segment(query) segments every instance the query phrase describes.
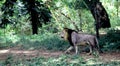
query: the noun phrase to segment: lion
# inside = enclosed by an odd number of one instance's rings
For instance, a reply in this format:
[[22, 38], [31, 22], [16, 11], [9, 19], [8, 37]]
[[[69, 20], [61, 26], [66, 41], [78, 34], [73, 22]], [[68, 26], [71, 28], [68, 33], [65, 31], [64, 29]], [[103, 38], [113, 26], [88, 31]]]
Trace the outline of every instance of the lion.
[[85, 46], [89, 46], [90, 52], [88, 53], [89, 55], [93, 53], [93, 50], [97, 50], [99, 53], [101, 51], [98, 44], [98, 40], [97, 40], [96, 36], [88, 34], [83, 33], [79, 33], [76, 31], [68, 28], [64, 28], [62, 32], [60, 33], [60, 37], [63, 38], [65, 39], [63, 40], [67, 40], [70, 44], [71, 46], [63, 53], [66, 53], [73, 49], [74, 47], [75, 51], [75, 54], [78, 54], [78, 46], [80, 45], [81, 47], [81, 45]]

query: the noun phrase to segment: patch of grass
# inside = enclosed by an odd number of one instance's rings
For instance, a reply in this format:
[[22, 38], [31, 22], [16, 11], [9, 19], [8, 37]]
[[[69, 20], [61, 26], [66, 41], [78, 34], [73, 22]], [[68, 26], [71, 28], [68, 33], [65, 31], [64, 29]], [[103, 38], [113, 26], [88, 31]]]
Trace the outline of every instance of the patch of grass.
[[115, 50], [120, 50], [119, 47], [120, 49], [120, 30], [110, 29], [112, 30], [109, 30], [107, 34], [104, 36], [100, 38], [99, 43], [102, 47], [103, 49], [108, 51]]
[[100, 62], [97, 58], [93, 58], [86, 60], [85, 60], [81, 57], [78, 55], [62, 55], [56, 58], [54, 57], [46, 58], [42, 57], [38, 57], [26, 59], [19, 59], [13, 58], [15, 57], [11, 55], [9, 56], [8, 57], [4, 62], [0, 62], [2, 66], [8, 66], [6, 65], [13, 66], [119, 66], [120, 65], [120, 61], [106, 62], [107, 63], [103, 62]]
[[84, 65], [85, 63], [81, 57], [76, 56], [64, 55], [59, 56], [61, 57], [55, 58], [53, 57], [49, 58], [39, 57], [28, 59], [24, 59], [22, 60], [18, 59], [16, 60], [13, 56], [9, 56], [2, 64], [2, 66], [10, 65], [11, 66], [69, 66], [67, 65], [71, 66], [75, 66]]
[[7, 48], [11, 47], [15, 47], [18, 46], [22, 48], [20, 49], [34, 49], [32, 50], [37, 49], [41, 49], [54, 50], [54, 51], [59, 50], [65, 50], [67, 46], [68, 47], [69, 46], [68, 42], [65, 41], [60, 38], [57, 34], [53, 33], [46, 33], [42, 34], [28, 36], [24, 35], [17, 35], [17, 38], [20, 38], [14, 42], [14, 40], [11, 40], [14, 38], [7, 40], [8, 37], [9, 38], [8, 36], [6, 39], [6, 40], [5, 40], [1, 38], [1, 39], [5, 41], [2, 43], [0, 43], [0, 47], [2, 48], [9, 47]]

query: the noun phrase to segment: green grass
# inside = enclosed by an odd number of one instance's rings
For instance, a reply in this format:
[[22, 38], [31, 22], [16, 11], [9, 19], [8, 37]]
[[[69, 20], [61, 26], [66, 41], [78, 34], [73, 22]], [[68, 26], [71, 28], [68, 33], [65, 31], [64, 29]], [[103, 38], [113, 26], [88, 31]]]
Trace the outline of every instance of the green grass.
[[1, 62], [0, 63], [2, 66], [9, 66], [7, 65], [14, 66], [119, 66], [120, 65], [120, 61], [106, 62], [108, 63], [101, 62], [96, 58], [97, 59], [92, 59], [92, 58], [86, 61], [81, 57], [77, 55], [62, 55], [57, 58], [53, 57], [47, 58], [42, 57], [38, 57], [27, 59], [15, 59], [14, 56], [11, 55], [9, 56], [8, 57], [5, 61]]
[[12, 47], [21, 46], [23, 50], [24, 49], [40, 49], [55, 50], [65, 50], [63, 48], [64, 46], [64, 48], [69, 46], [68, 42], [65, 41], [60, 38], [57, 34], [49, 33], [44, 33], [46, 34], [41, 34], [28, 36], [24, 35], [23, 36], [21, 35], [14, 35], [16, 36], [11, 38], [10, 36], [10, 38], [6, 36], [5, 38], [0, 37], [0, 39], [2, 39], [0, 43], [0, 48], [8, 48]]
[[120, 50], [119, 47], [120, 49], [120, 30], [112, 29], [111, 29], [107, 32], [108, 33], [99, 39], [99, 43], [102, 47], [103, 50], [111, 51], [112, 50]]

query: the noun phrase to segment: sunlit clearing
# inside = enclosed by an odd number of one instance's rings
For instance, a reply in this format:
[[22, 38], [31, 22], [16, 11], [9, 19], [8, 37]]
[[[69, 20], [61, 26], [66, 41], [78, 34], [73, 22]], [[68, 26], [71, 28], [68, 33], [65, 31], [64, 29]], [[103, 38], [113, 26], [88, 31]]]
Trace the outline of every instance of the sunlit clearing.
[[0, 54], [9, 52], [9, 48], [8, 50], [0, 50]]

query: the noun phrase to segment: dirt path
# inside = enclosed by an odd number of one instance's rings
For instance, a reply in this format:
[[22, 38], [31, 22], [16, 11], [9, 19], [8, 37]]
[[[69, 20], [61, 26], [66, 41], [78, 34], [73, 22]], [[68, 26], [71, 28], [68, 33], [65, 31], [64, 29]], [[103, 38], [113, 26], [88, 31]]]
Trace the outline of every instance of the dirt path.
[[[26, 58], [27, 59], [35, 57], [40, 57], [41, 56], [46, 58], [53, 57], [58, 57], [64, 53], [61, 51], [52, 52], [44, 50], [21, 50], [10, 48], [12, 49], [6, 49], [0, 50], [0, 60], [4, 60], [9, 56], [11, 55], [14, 56], [14, 57], [19, 59], [20, 58]], [[120, 61], [120, 52], [110, 52], [112, 53], [108, 52], [104, 52], [106, 53], [100, 54], [100, 58], [99, 56], [100, 60], [107, 62], [112, 61]], [[93, 56], [91, 55], [86, 55], [86, 53], [81, 53], [80, 56], [81, 56], [85, 59], [88, 60], [86, 59], [93, 58]]]
[[15, 49], [11, 48], [13, 49], [6, 49], [0, 50], [0, 60], [4, 60], [9, 56], [11, 55], [15, 57], [16, 58], [26, 58], [27, 59], [35, 57], [41, 57], [39, 56], [47, 58], [52, 57], [57, 57], [62, 54], [64, 54], [60, 51], [52, 52], [45, 50], [21, 50]]

